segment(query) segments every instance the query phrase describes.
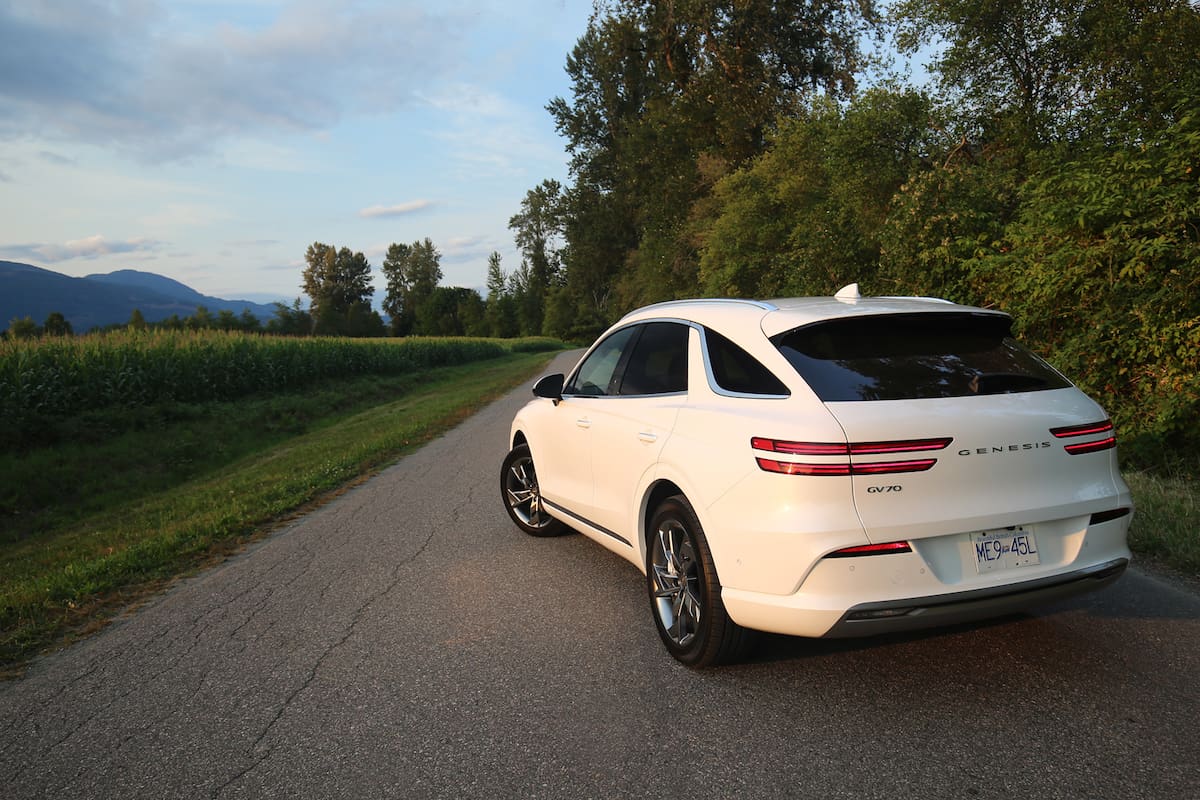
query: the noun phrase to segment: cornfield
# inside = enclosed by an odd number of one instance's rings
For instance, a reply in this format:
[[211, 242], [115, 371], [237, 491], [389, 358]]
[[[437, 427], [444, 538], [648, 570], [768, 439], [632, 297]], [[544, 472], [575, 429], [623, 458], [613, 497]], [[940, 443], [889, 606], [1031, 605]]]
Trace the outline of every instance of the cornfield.
[[120, 404], [133, 406], [164, 402], [197, 402], [233, 399], [258, 392], [295, 388], [332, 378], [365, 375], [392, 375], [498, 357], [509, 351], [495, 340], [460, 338], [356, 339], [328, 338], [299, 339], [224, 332], [125, 331], [81, 337], [0, 342], [0, 421], [14, 425], [33, 416], [54, 417]]

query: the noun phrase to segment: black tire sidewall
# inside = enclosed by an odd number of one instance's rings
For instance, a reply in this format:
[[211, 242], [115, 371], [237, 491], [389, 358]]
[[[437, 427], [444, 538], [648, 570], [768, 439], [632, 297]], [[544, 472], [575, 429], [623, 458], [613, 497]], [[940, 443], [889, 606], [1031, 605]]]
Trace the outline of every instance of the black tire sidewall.
[[[509, 502], [507, 484], [509, 473], [513, 465], [520, 460], [527, 459], [533, 464], [531, 453], [527, 444], [521, 444], [514, 447], [506, 456], [502, 463], [500, 471], [500, 486], [501, 500], [511, 520], [525, 533], [531, 536], [540, 537], [558, 536], [566, 529], [560, 521], [551, 519], [549, 523], [541, 527], [533, 527], [521, 519]], [[533, 469], [536, 475], [536, 464]]]
[[729, 621], [720, 598], [721, 589], [711, 554], [700, 523], [688, 501], [681, 495], [675, 495], [661, 502], [651, 519], [647, 534], [650, 538], [649, 545], [651, 552], [657, 547], [655, 539], [661, 523], [667, 519], [675, 519], [684, 527], [691, 540], [694, 553], [698, 562], [698, 593], [702, 606], [701, 622], [694, 638], [688, 645], [682, 647], [672, 640], [664, 627], [656, 606], [655, 590], [652, 559], [647, 565], [646, 575], [648, 595], [655, 626], [664, 644], [675, 658], [686, 665], [700, 667], [718, 663], [720, 659], [720, 626], [733, 623]]

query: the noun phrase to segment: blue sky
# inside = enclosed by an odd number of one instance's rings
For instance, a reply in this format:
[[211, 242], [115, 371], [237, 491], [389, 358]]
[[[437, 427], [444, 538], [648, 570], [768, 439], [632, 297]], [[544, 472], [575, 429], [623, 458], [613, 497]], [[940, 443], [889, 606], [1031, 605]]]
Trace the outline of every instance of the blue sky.
[[0, 257], [79, 276], [128, 268], [168, 275], [212, 296], [289, 300], [299, 295], [305, 248], [315, 240], [365, 253], [375, 269], [378, 301], [383, 287], [378, 271], [388, 244], [431, 238], [442, 253], [443, 285], [484, 286], [488, 253], [498, 251], [508, 272], [520, 264], [507, 224], [526, 192], [546, 178], [567, 179], [565, 150], [544, 107], [553, 96], [570, 96], [563, 64], [591, 13], [591, 0], [341, 0], [252, 0], [232, 3], [191, 0], [14, 0], [0, 5]]

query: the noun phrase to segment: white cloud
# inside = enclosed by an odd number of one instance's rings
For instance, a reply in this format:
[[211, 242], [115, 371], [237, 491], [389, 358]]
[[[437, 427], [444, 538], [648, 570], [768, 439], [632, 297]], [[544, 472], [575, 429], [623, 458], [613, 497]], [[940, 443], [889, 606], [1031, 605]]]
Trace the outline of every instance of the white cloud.
[[112, 254], [123, 254], [155, 251], [161, 247], [161, 243], [148, 238], [138, 238], [121, 241], [110, 241], [100, 234], [80, 239], [60, 243], [43, 243], [5, 246], [0, 251], [14, 258], [23, 258], [38, 259], [46, 263], [54, 263], [78, 258], [93, 259]]
[[366, 1], [312, 0], [256, 9], [269, 16], [264, 24], [186, 19], [179, 9], [153, 2], [119, 1], [108, 3], [77, 2], [52, 8], [0, 6], [0, 129], [0, 137], [13, 138], [26, 131], [113, 147], [150, 161], [178, 159], [212, 151], [221, 140], [240, 135], [269, 136], [282, 130], [322, 131], [349, 113], [386, 113], [411, 103], [416, 89], [453, 70], [466, 19], [405, 4]]
[[432, 207], [431, 200], [420, 199], [390, 206], [376, 205], [361, 209], [357, 214], [363, 218], [373, 218], [402, 216], [414, 213]]

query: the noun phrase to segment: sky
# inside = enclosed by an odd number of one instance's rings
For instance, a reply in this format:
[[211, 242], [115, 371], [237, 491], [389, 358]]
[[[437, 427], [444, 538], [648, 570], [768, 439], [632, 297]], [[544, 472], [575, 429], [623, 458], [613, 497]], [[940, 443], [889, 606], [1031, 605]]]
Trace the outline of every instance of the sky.
[[380, 267], [389, 244], [431, 239], [440, 252], [444, 286], [484, 287], [488, 254], [499, 251], [506, 272], [520, 265], [508, 222], [529, 190], [549, 178], [567, 182], [567, 155], [545, 106], [554, 96], [570, 97], [565, 58], [586, 28], [592, 0], [44, 0], [8, 0], [0, 5], [0, 259], [24, 262], [74, 276], [131, 269], [166, 275], [211, 297], [289, 302], [300, 295], [305, 249], [316, 241], [365, 253], [374, 270], [377, 305], [385, 291]]

